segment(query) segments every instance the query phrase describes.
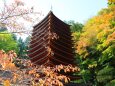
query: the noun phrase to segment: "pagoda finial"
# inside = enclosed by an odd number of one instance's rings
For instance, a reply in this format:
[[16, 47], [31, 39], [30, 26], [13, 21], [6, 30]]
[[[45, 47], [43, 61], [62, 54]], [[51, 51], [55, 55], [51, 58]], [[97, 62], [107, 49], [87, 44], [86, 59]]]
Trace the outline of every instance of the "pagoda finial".
[[53, 8], [51, 3], [51, 7], [50, 10], [53, 11]]

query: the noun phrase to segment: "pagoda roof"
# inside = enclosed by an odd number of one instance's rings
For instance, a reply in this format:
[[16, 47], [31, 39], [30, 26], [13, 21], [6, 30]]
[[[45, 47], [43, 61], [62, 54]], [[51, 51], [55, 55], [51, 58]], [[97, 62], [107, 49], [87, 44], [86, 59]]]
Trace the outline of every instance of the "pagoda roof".
[[73, 47], [71, 33], [70, 29], [70, 25], [67, 24], [62, 21], [54, 15], [52, 11], [50, 11], [46, 17], [41, 21], [39, 23], [35, 25], [33, 31], [30, 43], [29, 52], [29, 56], [31, 61], [36, 64], [41, 65], [41, 64], [48, 65], [53, 65], [64, 64], [62, 65], [74, 64], [73, 52], [72, 45]]
[[34, 28], [38, 26], [44, 22], [44, 21], [48, 19], [49, 15], [50, 16], [57, 19], [58, 20], [60, 20], [58, 21], [68, 26], [69, 26], [71, 25], [67, 24], [60, 19], [54, 15], [52, 11], [51, 11], [46, 15], [47, 16], [40, 21], [40, 22], [33, 26]]

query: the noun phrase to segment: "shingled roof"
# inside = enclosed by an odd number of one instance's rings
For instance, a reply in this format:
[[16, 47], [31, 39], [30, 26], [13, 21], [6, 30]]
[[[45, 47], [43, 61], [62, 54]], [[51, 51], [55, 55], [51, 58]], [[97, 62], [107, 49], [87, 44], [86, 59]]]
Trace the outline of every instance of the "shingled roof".
[[72, 46], [73, 46], [72, 44], [70, 28], [70, 25], [67, 24], [62, 21], [54, 15], [52, 11], [51, 10], [48, 14], [41, 22], [34, 26], [33, 32], [32, 35], [30, 44], [29, 49], [30, 47], [29, 52], [29, 56], [32, 62], [39, 65], [43, 64], [44, 65], [57, 65], [61, 64], [65, 65], [72, 64], [73, 66], [74, 62], [73, 51]]

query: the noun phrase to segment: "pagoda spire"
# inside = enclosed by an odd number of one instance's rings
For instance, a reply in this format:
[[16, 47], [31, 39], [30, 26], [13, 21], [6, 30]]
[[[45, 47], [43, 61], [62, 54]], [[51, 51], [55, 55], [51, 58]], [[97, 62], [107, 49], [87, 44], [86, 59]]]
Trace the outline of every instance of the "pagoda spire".
[[51, 3], [51, 7], [50, 10], [53, 11], [53, 7]]

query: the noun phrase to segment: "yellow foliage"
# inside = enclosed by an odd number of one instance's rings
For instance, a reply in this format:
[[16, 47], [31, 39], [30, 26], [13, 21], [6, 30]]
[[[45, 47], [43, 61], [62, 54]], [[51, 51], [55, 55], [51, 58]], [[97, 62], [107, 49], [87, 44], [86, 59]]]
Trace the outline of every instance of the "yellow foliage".
[[115, 43], [115, 30], [113, 33], [109, 35], [106, 41], [107, 45], [112, 42]]
[[91, 65], [92, 64], [88, 65], [89, 70], [91, 68], [93, 68], [97, 66], [97, 64], [93, 64]]
[[10, 70], [15, 71], [17, 68], [14, 63], [13, 63], [9, 61], [10, 62], [6, 62], [2, 65], [4, 70]]
[[110, 12], [96, 16], [90, 19], [85, 25], [83, 29], [84, 32], [81, 34], [79, 41], [77, 41], [76, 46], [77, 44], [76, 48], [77, 48], [76, 52], [80, 55], [84, 55], [86, 57], [88, 54], [88, 52], [86, 48], [89, 46], [92, 47], [90, 46], [94, 46], [98, 43], [97, 42], [103, 43], [101, 42], [106, 42], [104, 41], [108, 40], [107, 42], [111, 43], [110, 42], [112, 41], [113, 42], [114, 35], [112, 35], [112, 33], [114, 29], [115, 28], [111, 27], [111, 25], [112, 19], [114, 23], [115, 15], [115, 9], [114, 7], [112, 8], [108, 8], [106, 9], [110, 11]]
[[13, 83], [17, 83], [16, 82], [19, 77], [19, 75], [15, 73], [13, 75]]
[[40, 75], [39, 74], [35, 74], [36, 77], [40, 77]]
[[4, 80], [3, 82], [3, 86], [11, 86], [10, 83], [10, 81], [8, 80]]
[[37, 72], [35, 70], [31, 70], [30, 69], [29, 74], [35, 74]]
[[115, 0], [108, 0], [108, 2], [115, 2]]

